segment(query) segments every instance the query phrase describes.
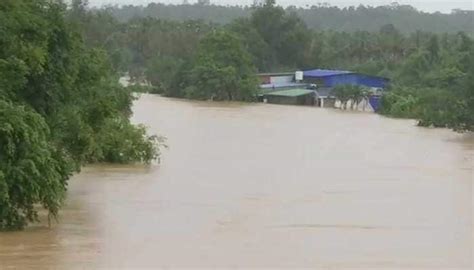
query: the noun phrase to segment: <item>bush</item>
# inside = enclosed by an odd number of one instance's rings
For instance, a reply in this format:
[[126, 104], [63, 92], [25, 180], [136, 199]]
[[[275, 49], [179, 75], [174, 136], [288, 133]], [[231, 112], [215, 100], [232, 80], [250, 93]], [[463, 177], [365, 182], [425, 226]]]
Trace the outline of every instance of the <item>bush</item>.
[[413, 95], [394, 92], [388, 92], [383, 95], [381, 101], [381, 106], [380, 113], [390, 116], [404, 118], [417, 118], [417, 112], [416, 112], [418, 100]]
[[419, 118], [419, 125], [423, 126], [444, 127], [449, 127], [451, 123], [455, 123], [457, 114], [454, 112], [459, 111], [455, 109], [456, 100], [452, 92], [442, 89], [432, 88], [428, 88], [420, 92], [419, 104], [418, 105], [420, 109]]
[[398, 88], [384, 94], [382, 98], [380, 112], [386, 115], [396, 117], [417, 119], [420, 126], [445, 127], [453, 127], [453, 123], [457, 123], [458, 112], [464, 103], [456, 95], [456, 94], [446, 89], [434, 88]]
[[97, 136], [96, 143], [97, 148], [91, 159], [96, 162], [127, 163], [149, 163], [160, 158], [159, 146], [163, 145], [164, 139], [163, 137], [153, 136], [147, 136], [146, 129], [143, 125], [134, 126], [127, 119], [119, 118], [114, 119], [108, 119]]

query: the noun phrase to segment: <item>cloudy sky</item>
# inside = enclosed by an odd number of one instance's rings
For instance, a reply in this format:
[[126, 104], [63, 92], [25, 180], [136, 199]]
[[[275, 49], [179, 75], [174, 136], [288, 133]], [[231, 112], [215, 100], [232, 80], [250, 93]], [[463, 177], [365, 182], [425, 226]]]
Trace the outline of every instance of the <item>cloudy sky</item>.
[[[397, 2], [401, 4], [409, 4], [423, 11], [432, 12], [439, 11], [444, 13], [448, 13], [453, 9], [463, 9], [474, 10], [474, 0], [401, 0], [397, 1], [391, 0], [277, 0], [277, 3], [284, 6], [291, 5], [303, 6], [310, 5], [314, 5], [320, 2], [327, 2], [333, 5], [339, 6], [341, 7], [361, 4], [374, 6], [390, 4], [392, 2]], [[90, 3], [95, 6], [106, 4], [135, 4], [133, 5], [147, 4], [151, 2], [172, 3], [176, 4], [184, 2], [181, 0], [89, 0]], [[249, 5], [253, 3], [253, 0], [211, 0], [211, 3], [225, 5]], [[189, 3], [197, 2], [197, 0], [188, 0]]]

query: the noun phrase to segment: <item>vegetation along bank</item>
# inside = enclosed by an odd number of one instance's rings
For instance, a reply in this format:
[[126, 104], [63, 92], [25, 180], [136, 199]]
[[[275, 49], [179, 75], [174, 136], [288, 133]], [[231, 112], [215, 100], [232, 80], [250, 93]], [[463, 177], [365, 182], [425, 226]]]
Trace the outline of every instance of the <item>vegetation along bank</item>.
[[0, 230], [22, 229], [29, 222], [38, 221], [38, 208], [45, 208], [49, 213], [48, 218], [55, 218], [64, 199], [68, 180], [82, 165], [98, 162], [129, 163], [136, 162], [149, 163], [159, 156], [159, 137], [147, 135], [144, 127], [132, 125], [129, 120], [133, 98], [130, 92], [118, 84], [118, 78], [112, 67], [105, 51], [87, 46], [64, 3], [60, 1], [38, 0], [5, 0], [0, 3]]

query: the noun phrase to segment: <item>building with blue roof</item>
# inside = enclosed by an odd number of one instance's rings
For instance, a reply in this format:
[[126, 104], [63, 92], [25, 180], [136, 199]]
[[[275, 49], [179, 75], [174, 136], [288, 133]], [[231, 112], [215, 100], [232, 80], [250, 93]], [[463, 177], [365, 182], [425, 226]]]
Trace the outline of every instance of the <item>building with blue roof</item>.
[[303, 71], [304, 78], [304, 82], [309, 83], [315, 84], [319, 86], [328, 87], [334, 87], [338, 85], [348, 84], [357, 85], [373, 88], [384, 88], [388, 85], [389, 81], [387, 78], [362, 74], [354, 72], [341, 70], [312, 69], [314, 70], [309, 70]]
[[290, 72], [276, 73], [265, 73], [257, 74], [260, 80], [260, 85], [259, 100], [271, 103], [308, 105], [310, 104], [322, 107], [334, 107], [336, 104], [336, 98], [332, 93], [334, 86], [348, 84], [361, 86], [370, 88], [374, 91], [370, 98], [372, 107], [375, 111], [379, 102], [379, 91], [387, 87], [389, 80], [386, 78], [368, 75], [350, 71], [343, 70], [313, 69], [312, 70], [298, 71], [294, 73]]
[[372, 95], [369, 98], [371, 107], [375, 110], [377, 110], [380, 100], [378, 90], [382, 90], [387, 87], [389, 80], [386, 78], [368, 75], [350, 71], [341, 70], [313, 69], [303, 71], [303, 82], [310, 84], [316, 85], [315, 89], [317, 94], [316, 98], [317, 100], [316, 104], [321, 107], [328, 106], [335, 106], [336, 100], [332, 93], [333, 88], [338, 85], [347, 85], [345, 84], [357, 85], [370, 88], [374, 90]]

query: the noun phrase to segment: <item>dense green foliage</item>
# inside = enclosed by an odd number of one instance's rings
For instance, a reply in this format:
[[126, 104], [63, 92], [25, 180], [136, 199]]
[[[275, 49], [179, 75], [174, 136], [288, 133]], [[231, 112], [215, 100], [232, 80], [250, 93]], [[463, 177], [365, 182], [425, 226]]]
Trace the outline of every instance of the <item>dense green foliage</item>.
[[249, 19], [240, 19], [235, 21], [229, 25], [229, 29], [238, 34], [243, 41], [248, 51], [252, 53], [255, 64], [259, 71], [279, 70], [282, 68], [295, 68], [308, 65], [311, 58], [307, 57], [306, 49], [310, 47], [311, 36], [307, 34], [309, 30], [301, 19], [294, 13], [286, 13], [284, 9], [274, 5], [274, 1], [270, 0], [265, 3], [262, 7], [255, 9]]
[[[250, 101], [256, 99], [257, 81], [255, 75], [255, 71], [250, 56], [243, 47], [239, 39], [228, 32], [219, 31], [208, 34], [201, 42], [198, 49], [196, 59], [189, 65], [183, 65], [182, 68], [187, 76], [180, 87], [184, 88], [185, 97], [204, 100], [241, 100]], [[178, 80], [183, 79], [178, 76]]]
[[66, 181], [72, 171], [71, 162], [61, 150], [50, 144], [49, 139], [51, 132], [43, 117], [27, 107], [0, 100], [0, 229], [7, 228], [22, 228], [27, 220], [34, 220], [38, 217], [33, 205], [38, 204], [49, 210], [51, 215], [56, 215], [63, 199], [66, 187]]
[[[450, 14], [430, 13], [419, 11], [408, 5], [402, 5], [395, 3], [385, 6], [374, 7], [361, 5], [354, 7], [339, 8], [325, 3], [308, 7], [288, 7], [285, 11], [296, 13], [311, 29], [353, 32], [358, 31], [376, 31], [385, 24], [392, 24], [405, 33], [412, 33], [418, 30], [440, 33], [454, 33], [461, 31], [473, 33], [473, 11], [453, 10]], [[249, 18], [253, 11], [253, 7], [202, 5], [169, 5], [157, 3], [152, 3], [146, 6], [113, 6], [106, 8], [115, 18], [122, 22], [126, 22], [133, 18], [140, 17], [147, 17], [178, 21], [199, 20], [221, 24], [228, 24], [239, 18]]]
[[80, 34], [73, 29], [81, 29], [73, 15], [78, 11], [72, 9], [70, 17], [66, 17], [66, 6], [59, 0], [5, 0], [0, 3], [0, 230], [21, 228], [29, 222], [37, 220], [37, 211], [39, 206], [48, 210], [51, 217], [55, 217], [65, 194], [68, 178], [83, 165], [90, 162], [149, 162], [158, 157], [157, 137], [146, 135], [144, 128], [132, 126], [129, 119], [133, 99], [130, 92], [119, 85], [105, 52], [85, 45]]
[[304, 22], [293, 13], [284, 10], [271, 4], [267, 4], [256, 9], [246, 18], [240, 18], [224, 26], [220, 26], [199, 21], [168, 21], [160, 19], [135, 17], [129, 21], [121, 23], [113, 18], [110, 9], [89, 11], [83, 15], [86, 40], [94, 40], [93, 45], [101, 45], [108, 52], [116, 69], [124, 72], [128, 71], [133, 79], [145, 75], [154, 85], [160, 82], [166, 85], [172, 84], [172, 80], [180, 65], [188, 62], [196, 53], [200, 40], [210, 32], [223, 28], [235, 33], [241, 38], [245, 48], [251, 55], [258, 72], [293, 70], [297, 68], [331, 68], [350, 69], [371, 74], [393, 77], [395, 69], [412, 54], [425, 46], [433, 37], [437, 38], [440, 49], [447, 48], [461, 39], [471, 40], [466, 33], [452, 33], [434, 34], [421, 29], [405, 35], [395, 25], [388, 23], [382, 25], [373, 31], [357, 30], [350, 32], [341, 32], [321, 30], [313, 30], [305, 26]]
[[448, 127], [459, 131], [474, 130], [474, 89], [473, 85], [474, 71], [474, 41], [460, 33], [456, 38], [448, 41], [446, 45], [440, 45], [435, 35], [427, 43], [409, 56], [398, 69], [394, 77], [395, 81], [390, 92], [383, 96], [381, 113], [397, 117], [415, 118], [420, 120], [419, 124], [425, 126]]

